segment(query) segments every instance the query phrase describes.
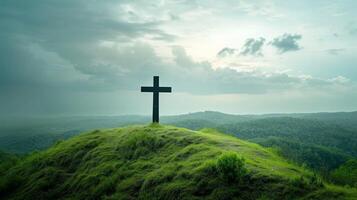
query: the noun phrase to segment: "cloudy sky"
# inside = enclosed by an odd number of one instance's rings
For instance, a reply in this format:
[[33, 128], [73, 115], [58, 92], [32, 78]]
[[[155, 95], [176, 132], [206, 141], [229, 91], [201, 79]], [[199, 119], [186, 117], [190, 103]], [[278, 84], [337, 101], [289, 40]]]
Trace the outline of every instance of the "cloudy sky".
[[173, 93], [160, 95], [161, 114], [175, 114], [207, 110], [213, 110], [231, 113], [256, 113], [350, 111], [357, 110], [357, 12], [357, 1], [353, 0], [302, 0], [298, 1], [276, 0], [140, 0], [136, 1], [130, 0], [0, 0], [0, 115], [101, 115], [140, 114], [151, 115], [152, 94], [140, 93], [140, 85], [152, 85], [152, 75], [159, 75], [161, 86], [173, 86]]

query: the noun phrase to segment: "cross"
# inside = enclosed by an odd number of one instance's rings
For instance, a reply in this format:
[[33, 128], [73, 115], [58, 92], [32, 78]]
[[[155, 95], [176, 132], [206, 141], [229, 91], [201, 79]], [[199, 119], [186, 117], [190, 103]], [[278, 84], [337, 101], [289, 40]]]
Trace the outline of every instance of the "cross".
[[172, 88], [170, 87], [160, 87], [159, 84], [159, 76], [154, 76], [153, 79], [153, 87], [147, 87], [145, 86], [141, 87], [141, 92], [153, 92], [153, 107], [152, 122], [155, 123], [159, 123], [159, 93], [161, 92], [170, 93], [172, 92]]

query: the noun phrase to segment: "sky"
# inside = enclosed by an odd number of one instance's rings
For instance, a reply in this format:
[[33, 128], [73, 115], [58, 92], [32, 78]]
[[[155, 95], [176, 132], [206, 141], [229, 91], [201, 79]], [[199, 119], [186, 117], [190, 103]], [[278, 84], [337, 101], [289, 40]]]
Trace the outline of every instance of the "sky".
[[299, 0], [160, 0], [60, 0], [0, 0], [0, 116], [95, 115], [117, 115], [134, 114], [151, 115], [153, 94], [140, 92], [140, 86], [151, 86], [153, 75], [160, 75], [160, 86], [172, 86], [173, 93], [160, 94], [160, 113], [167, 115], [209, 110], [240, 114], [310, 112], [357, 111], [357, 12], [357, 0]]

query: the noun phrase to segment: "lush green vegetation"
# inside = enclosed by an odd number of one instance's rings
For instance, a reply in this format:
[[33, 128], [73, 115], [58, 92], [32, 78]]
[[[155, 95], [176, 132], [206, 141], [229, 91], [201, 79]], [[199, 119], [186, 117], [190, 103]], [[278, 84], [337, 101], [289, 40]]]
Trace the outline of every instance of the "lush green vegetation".
[[[266, 147], [271, 147], [277, 150], [281, 156], [301, 166], [305, 166], [320, 174], [324, 179], [333, 181], [337, 177], [330, 174], [333, 171], [350, 159], [356, 159], [357, 153], [357, 149], [355, 145], [357, 142], [357, 112], [341, 113], [284, 114], [254, 115], [232, 115], [215, 112], [199, 112], [176, 116], [169, 116], [161, 118], [162, 123], [164, 123], [195, 130], [199, 130], [203, 128], [214, 128], [224, 133], [230, 134], [262, 145]], [[142, 123], [150, 121], [150, 117], [136, 116], [114, 116], [112, 117], [70, 117], [38, 119], [21, 119], [13, 120], [7, 119], [0, 124], [0, 150], [15, 153], [26, 153], [47, 148], [59, 140], [65, 139], [84, 131], [101, 128], [109, 128], [138, 123]], [[348, 183], [342, 183], [341, 179], [336, 183], [343, 184], [350, 184]]]
[[[351, 158], [356, 158], [357, 154], [357, 130], [353, 123], [357, 124], [357, 112], [351, 113], [327, 113], [305, 114], [286, 114], [264, 115], [241, 116], [234, 123], [225, 123], [221, 120], [209, 122], [205, 121], [201, 122], [203, 113], [197, 114], [198, 118], [194, 120], [195, 123], [184, 120], [171, 123], [177, 125], [184, 127], [198, 129], [205, 127], [209, 127], [214, 128], [222, 132], [236, 136], [262, 145], [266, 147], [271, 147], [277, 150], [283, 157], [300, 165], [308, 167], [321, 175], [327, 180], [333, 181], [337, 176], [331, 176], [331, 172]], [[214, 114], [217, 118], [223, 114], [219, 113], [209, 112], [210, 118], [214, 119]], [[348, 182], [343, 183], [343, 179], [339, 179], [339, 181], [334, 181], [340, 184], [348, 184]], [[232, 121], [232, 116], [228, 115], [229, 121]]]
[[330, 172], [337, 168], [351, 158], [356, 158], [357, 152], [356, 143], [357, 145], [357, 132], [337, 125], [321, 121], [286, 117], [276, 117], [272, 118], [260, 119], [247, 122], [221, 125], [216, 128], [221, 131], [232, 134], [240, 138], [247, 139], [260, 144], [266, 147], [273, 147], [278, 149], [280, 155], [294, 162], [308, 167], [314, 170], [328, 180], [334, 181], [340, 184], [348, 184], [348, 182], [343, 183], [343, 179], [339, 179], [339, 181], [335, 181], [336, 176], [331, 176]]
[[285, 161], [273, 151], [243, 140], [208, 129], [200, 131], [191, 131], [186, 129], [157, 125], [147, 126], [134, 126], [123, 128], [99, 130], [77, 136], [65, 141], [59, 142], [47, 150], [31, 154], [20, 161], [5, 174], [0, 176], [0, 199], [7, 199], [298, 199], [355, 199], [357, 194], [355, 189], [348, 189], [324, 184], [319, 177], [305, 169]]
[[337, 168], [348, 160], [352, 158], [350, 155], [345, 154], [338, 150], [333, 150], [329, 148], [321, 146], [307, 144], [277, 137], [271, 136], [265, 138], [256, 138], [249, 140], [259, 144], [265, 147], [271, 147], [277, 149], [278, 153], [282, 156], [290, 160], [300, 164], [308, 167], [322, 174], [325, 178], [329, 178], [329, 172], [332, 170]]
[[18, 161], [19, 160], [19, 156], [10, 154], [0, 151], [0, 176], [4, 175], [7, 171], [9, 169], [15, 165]]
[[346, 184], [352, 186], [357, 187], [357, 160], [355, 159], [351, 159], [342, 165], [337, 169], [332, 172], [332, 177], [335, 183], [342, 184]]
[[218, 158], [216, 165], [216, 169], [218, 173], [222, 179], [227, 181], [228, 182], [237, 182], [241, 181], [243, 177], [247, 174], [247, 170], [245, 167], [245, 163], [244, 158], [239, 158], [236, 152], [229, 152], [225, 153]]

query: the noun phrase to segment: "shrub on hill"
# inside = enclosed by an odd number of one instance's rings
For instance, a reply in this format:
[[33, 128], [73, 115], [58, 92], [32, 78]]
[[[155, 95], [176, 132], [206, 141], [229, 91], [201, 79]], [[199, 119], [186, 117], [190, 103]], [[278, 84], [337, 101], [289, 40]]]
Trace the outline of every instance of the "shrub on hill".
[[221, 178], [228, 182], [239, 182], [242, 178], [243, 176], [247, 174], [247, 170], [245, 167], [245, 163], [244, 158], [240, 158], [236, 153], [232, 152], [228, 152], [223, 154], [218, 158], [216, 167], [217, 167], [218, 174], [219, 174]]

